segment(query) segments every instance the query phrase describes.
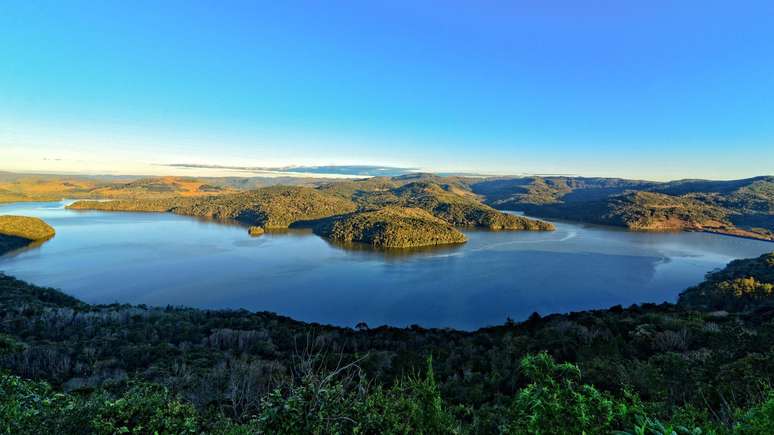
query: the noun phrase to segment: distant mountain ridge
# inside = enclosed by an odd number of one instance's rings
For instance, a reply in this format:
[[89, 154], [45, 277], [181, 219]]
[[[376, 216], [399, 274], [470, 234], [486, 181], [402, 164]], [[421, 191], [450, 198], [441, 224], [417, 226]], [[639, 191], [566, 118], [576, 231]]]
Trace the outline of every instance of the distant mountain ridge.
[[[774, 241], [774, 176], [761, 176], [737, 180], [721, 181], [688, 179], [664, 182], [615, 178], [555, 176], [499, 177], [440, 176], [433, 174], [412, 172], [396, 176], [380, 176], [343, 180], [290, 177], [273, 178], [261, 177], [129, 177], [125, 179], [76, 176], [0, 174], [0, 202], [27, 201], [50, 201], [66, 198], [121, 199], [136, 203], [124, 207], [164, 211], [174, 208], [182, 212], [189, 205], [184, 198], [201, 198], [195, 208], [211, 208], [217, 201], [209, 197], [236, 194], [273, 185], [305, 186], [325, 195], [335, 195], [352, 204], [353, 209], [366, 210], [388, 206], [421, 208], [457, 226], [478, 226], [493, 229], [544, 229], [515, 217], [509, 217], [495, 210], [523, 211], [531, 216], [621, 226], [638, 231], [704, 231]], [[353, 211], [341, 209], [341, 214]]]

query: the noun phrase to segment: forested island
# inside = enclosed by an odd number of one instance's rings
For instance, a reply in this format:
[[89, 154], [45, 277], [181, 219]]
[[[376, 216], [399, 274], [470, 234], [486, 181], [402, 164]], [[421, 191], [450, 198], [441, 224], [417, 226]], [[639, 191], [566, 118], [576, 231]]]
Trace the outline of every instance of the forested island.
[[394, 207], [389, 206], [378, 210], [350, 214], [333, 218], [315, 226], [315, 232], [336, 242], [361, 242], [380, 248], [399, 248], [429, 246], [462, 243], [466, 241], [465, 236], [450, 224], [422, 209]]
[[[70, 433], [514, 433], [715, 433], [770, 434], [774, 428], [774, 258], [774, 252], [754, 259], [734, 261], [722, 270], [709, 274], [704, 282], [683, 292], [677, 304], [649, 304], [544, 316], [535, 313], [528, 320], [468, 332], [444, 329], [377, 327], [361, 324], [348, 328], [303, 323], [273, 313], [125, 305], [89, 305], [51, 288], [42, 288], [0, 274], [0, 368], [0, 432], [17, 434]], [[384, 208], [372, 213], [407, 213], [412, 217], [450, 225], [422, 209]]]

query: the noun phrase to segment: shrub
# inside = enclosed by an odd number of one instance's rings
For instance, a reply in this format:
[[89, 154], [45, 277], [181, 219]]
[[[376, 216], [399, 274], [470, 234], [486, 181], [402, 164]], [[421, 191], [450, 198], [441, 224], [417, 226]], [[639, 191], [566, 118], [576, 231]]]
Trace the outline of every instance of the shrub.
[[643, 412], [638, 400], [631, 400], [627, 403], [618, 401], [608, 394], [601, 392], [591, 385], [581, 384], [581, 373], [578, 367], [570, 363], [557, 364], [546, 352], [535, 355], [524, 357], [521, 362], [521, 370], [531, 383], [519, 392], [512, 405], [512, 419], [504, 430], [509, 433], [524, 434], [557, 434], [584, 433], [589, 434], [608, 433], [613, 429], [623, 427], [627, 421]]

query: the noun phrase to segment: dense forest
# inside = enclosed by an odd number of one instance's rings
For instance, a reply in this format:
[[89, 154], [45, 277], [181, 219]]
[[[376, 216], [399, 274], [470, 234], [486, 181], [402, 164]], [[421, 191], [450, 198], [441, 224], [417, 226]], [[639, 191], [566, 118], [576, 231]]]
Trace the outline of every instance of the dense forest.
[[449, 244], [462, 243], [467, 240], [462, 233], [447, 222], [434, 216], [425, 210], [418, 208], [407, 208], [387, 206], [376, 210], [349, 214], [330, 219], [315, 226], [315, 232], [334, 241], [343, 243], [356, 242], [365, 243], [378, 248], [401, 248], [431, 246]]
[[562, 177], [533, 177], [488, 179], [470, 182], [471, 189], [485, 198], [487, 203], [498, 209], [521, 210], [538, 217], [566, 219], [627, 227], [632, 230], [653, 231], [678, 231], [682, 230], [703, 231], [769, 240], [774, 240], [774, 176], [762, 176], [748, 179], [727, 181], [683, 180], [668, 182], [657, 182], [604, 178]]
[[458, 186], [438, 183], [425, 177], [418, 181], [412, 178], [398, 177], [394, 179], [383, 178], [329, 183], [316, 188], [300, 186], [274, 186], [233, 194], [202, 197], [176, 197], [157, 199], [102, 201], [78, 201], [68, 207], [75, 210], [170, 212], [185, 215], [237, 220], [252, 227], [271, 229], [305, 226], [313, 227], [316, 233], [336, 241], [368, 243], [380, 248], [402, 248], [464, 242], [463, 234], [449, 226], [466, 227], [480, 227], [492, 230], [518, 230], [547, 231], [555, 229], [552, 224], [501, 212], [481, 202], [475, 194]]
[[[456, 226], [479, 226], [494, 229], [533, 229], [541, 225], [540, 221], [520, 219], [500, 213], [494, 209], [523, 211], [533, 216], [621, 226], [640, 231], [705, 231], [774, 241], [774, 176], [763, 176], [731, 181], [683, 180], [664, 182], [623, 179], [555, 176], [509, 177], [464, 177], [414, 173], [392, 177], [380, 176], [355, 180], [338, 180], [298, 177], [161, 177], [151, 178], [0, 174], [0, 202], [19, 201], [50, 201], [65, 198], [119, 199], [124, 201], [112, 206], [87, 203], [78, 207], [156, 211], [178, 210], [192, 214], [228, 214], [241, 199], [238, 193], [276, 185], [309, 187], [326, 197], [330, 194], [353, 203], [358, 210], [369, 210], [386, 206], [421, 208]], [[222, 195], [231, 199], [216, 201], [212, 198]], [[282, 219], [267, 225], [285, 225]]]
[[53, 289], [42, 288], [0, 275], [0, 367], [7, 371], [0, 378], [0, 430], [6, 433], [203, 433], [612, 433], [735, 433], [770, 434], [774, 428], [774, 300], [771, 296], [774, 273], [774, 253], [754, 259], [736, 261], [684, 293], [677, 304], [649, 304], [544, 316], [535, 313], [527, 320], [468, 332], [444, 329], [373, 327], [363, 324], [347, 328], [302, 323], [272, 313], [122, 305], [88, 305]]

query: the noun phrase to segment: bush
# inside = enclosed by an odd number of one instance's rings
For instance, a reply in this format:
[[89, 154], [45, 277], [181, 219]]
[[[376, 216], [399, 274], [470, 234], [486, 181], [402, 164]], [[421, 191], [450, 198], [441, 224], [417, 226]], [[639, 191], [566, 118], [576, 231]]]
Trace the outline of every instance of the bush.
[[570, 363], [557, 364], [547, 352], [525, 357], [521, 360], [521, 370], [531, 383], [519, 392], [512, 405], [512, 419], [504, 430], [509, 433], [524, 434], [560, 434], [583, 433], [589, 434], [608, 433], [613, 429], [623, 427], [637, 415], [641, 415], [643, 411], [638, 400], [618, 401], [608, 394], [601, 392], [591, 385], [581, 384], [581, 373], [578, 367]]
[[735, 428], [739, 434], [760, 435], [767, 435], [774, 434], [774, 390], [770, 390], [766, 400], [762, 403], [753, 407], [746, 412], [742, 412], [740, 418], [741, 421]]
[[165, 387], [152, 384], [136, 384], [123, 395], [116, 399], [102, 398], [99, 402], [99, 407], [92, 421], [92, 426], [97, 433], [107, 434], [122, 433], [150, 434], [155, 433], [172, 433], [176, 434], [191, 433], [198, 433], [199, 426], [197, 413], [194, 407], [190, 404], [182, 402], [171, 395]]
[[[428, 368], [424, 377], [410, 376], [388, 389], [378, 386], [369, 391], [368, 385], [362, 379], [352, 385], [347, 385], [349, 378], [345, 375], [337, 377], [308, 374], [296, 385], [274, 390], [263, 401], [260, 414], [255, 418], [261, 431], [268, 433], [366, 433], [399, 434], [409, 433], [424, 434], [447, 434], [460, 432], [459, 425], [446, 408], [436, 384], [430, 359], [428, 359]], [[344, 372], [334, 371], [334, 376]]]

